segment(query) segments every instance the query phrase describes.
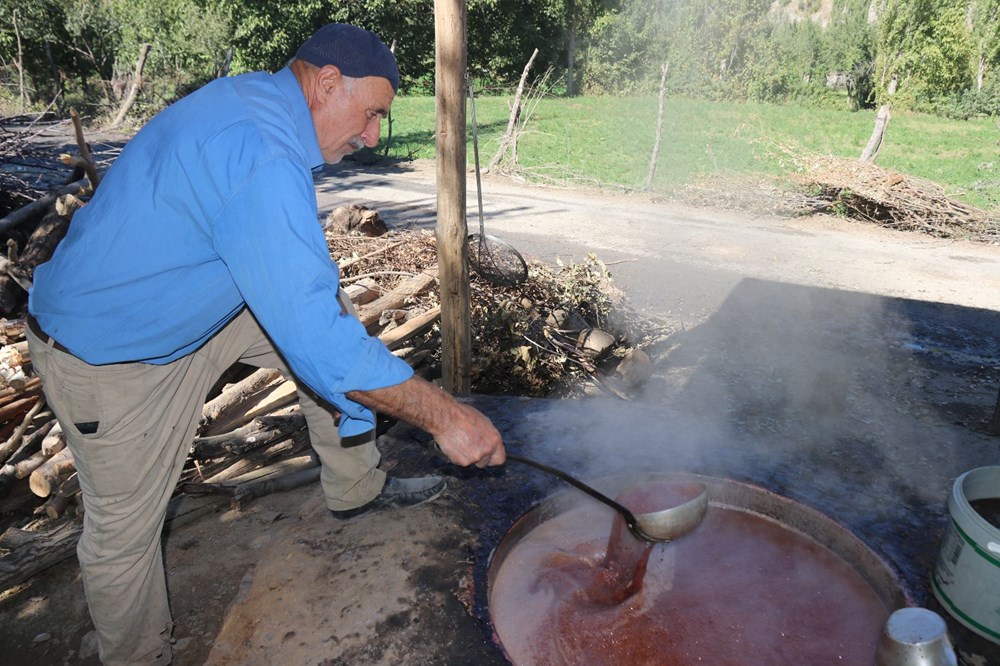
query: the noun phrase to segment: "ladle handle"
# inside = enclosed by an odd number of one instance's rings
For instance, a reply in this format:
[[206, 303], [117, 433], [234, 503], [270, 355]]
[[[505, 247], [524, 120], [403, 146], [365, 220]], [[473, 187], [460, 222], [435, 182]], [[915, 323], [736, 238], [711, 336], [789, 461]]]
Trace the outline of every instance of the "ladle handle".
[[572, 485], [578, 489], [610, 507], [621, 514], [626, 525], [633, 534], [645, 541], [655, 541], [641, 529], [635, 516], [630, 510], [614, 500], [574, 477], [560, 470], [528, 458], [508, 452], [506, 456], [507, 461], [513, 461], [530, 466], [556, 477]]

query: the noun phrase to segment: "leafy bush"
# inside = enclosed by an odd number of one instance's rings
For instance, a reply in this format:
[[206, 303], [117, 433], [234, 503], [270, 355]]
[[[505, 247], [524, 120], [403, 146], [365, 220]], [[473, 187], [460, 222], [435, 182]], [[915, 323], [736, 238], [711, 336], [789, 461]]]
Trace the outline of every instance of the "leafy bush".
[[994, 79], [986, 84], [980, 91], [970, 89], [933, 99], [922, 105], [917, 105], [917, 110], [955, 119], [966, 120], [976, 117], [1000, 117], [1000, 80]]

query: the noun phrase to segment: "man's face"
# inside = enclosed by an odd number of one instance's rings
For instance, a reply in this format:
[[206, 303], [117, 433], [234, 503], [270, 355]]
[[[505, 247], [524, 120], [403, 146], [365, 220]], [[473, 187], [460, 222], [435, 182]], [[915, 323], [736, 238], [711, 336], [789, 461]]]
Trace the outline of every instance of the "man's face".
[[352, 78], [341, 76], [338, 69], [327, 66], [320, 71], [316, 100], [310, 107], [321, 151], [325, 162], [329, 164], [337, 163], [345, 156], [365, 146], [374, 147], [378, 142], [382, 120], [387, 114], [394, 96], [392, 86], [386, 78], [376, 76], [360, 78]]

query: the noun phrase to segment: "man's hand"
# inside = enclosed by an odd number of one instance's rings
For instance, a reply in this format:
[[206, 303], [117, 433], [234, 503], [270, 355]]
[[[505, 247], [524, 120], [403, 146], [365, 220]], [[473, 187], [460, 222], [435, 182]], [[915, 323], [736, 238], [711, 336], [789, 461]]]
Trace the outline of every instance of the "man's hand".
[[487, 417], [477, 410], [461, 403], [457, 403], [458, 418], [447, 424], [447, 430], [435, 434], [435, 438], [443, 453], [452, 463], [462, 466], [476, 465], [481, 468], [492, 465], [499, 465], [504, 463], [506, 459], [504, 446], [500, 434]]
[[348, 397], [376, 411], [401, 419], [430, 433], [438, 443], [443, 454], [453, 463], [462, 466], [474, 465], [481, 467], [504, 464], [506, 457], [501, 435], [486, 416], [474, 408], [459, 402], [449, 394], [423, 379], [415, 376], [400, 384], [370, 391], [354, 391], [347, 393]]

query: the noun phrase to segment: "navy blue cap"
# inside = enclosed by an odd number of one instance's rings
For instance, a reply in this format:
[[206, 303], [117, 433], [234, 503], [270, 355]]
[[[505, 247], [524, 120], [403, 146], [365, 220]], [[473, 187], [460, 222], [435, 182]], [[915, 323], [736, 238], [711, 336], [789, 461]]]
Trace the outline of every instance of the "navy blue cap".
[[399, 80], [399, 71], [394, 55], [373, 32], [349, 24], [331, 23], [322, 27], [303, 43], [294, 57], [320, 67], [327, 65], [336, 65], [343, 75], [358, 78], [370, 76], [381, 76], [390, 82], [394, 91], [398, 92]]

